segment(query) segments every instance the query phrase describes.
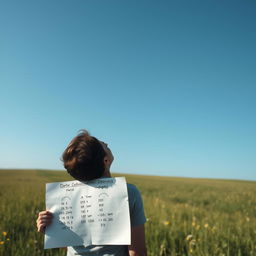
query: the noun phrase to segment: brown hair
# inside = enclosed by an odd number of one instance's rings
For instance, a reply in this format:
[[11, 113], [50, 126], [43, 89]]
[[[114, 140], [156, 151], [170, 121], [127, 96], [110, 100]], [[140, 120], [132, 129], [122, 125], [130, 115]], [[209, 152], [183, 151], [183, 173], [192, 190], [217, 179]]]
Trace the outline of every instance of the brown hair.
[[70, 142], [68, 146], [65, 150], [62, 156], [62, 161], [64, 162], [64, 166], [69, 174], [74, 178], [78, 180], [85, 181], [94, 179], [98, 178], [102, 176], [105, 170], [104, 162], [104, 158], [106, 154], [101, 144], [97, 138], [90, 136], [89, 132], [85, 130], [81, 130], [77, 136]]

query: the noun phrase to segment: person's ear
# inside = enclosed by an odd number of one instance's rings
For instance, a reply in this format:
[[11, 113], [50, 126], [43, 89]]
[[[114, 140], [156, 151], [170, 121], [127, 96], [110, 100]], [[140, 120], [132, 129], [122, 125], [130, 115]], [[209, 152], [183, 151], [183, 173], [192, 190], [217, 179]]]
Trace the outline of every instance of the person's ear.
[[104, 163], [107, 164], [108, 162], [108, 158], [106, 157], [104, 157]]

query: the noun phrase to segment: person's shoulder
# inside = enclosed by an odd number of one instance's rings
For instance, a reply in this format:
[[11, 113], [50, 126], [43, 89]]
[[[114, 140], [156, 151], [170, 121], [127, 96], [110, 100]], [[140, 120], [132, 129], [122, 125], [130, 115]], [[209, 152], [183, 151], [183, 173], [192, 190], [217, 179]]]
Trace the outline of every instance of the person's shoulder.
[[132, 196], [136, 195], [140, 195], [140, 192], [138, 188], [133, 184], [127, 183], [127, 188], [129, 196], [130, 195], [134, 195]]
[[135, 185], [127, 183], [128, 196], [129, 200], [130, 213], [131, 221], [131, 226], [133, 227], [144, 224], [146, 221], [145, 215], [144, 212], [143, 202], [141, 194], [137, 187]]
[[134, 191], [138, 191], [138, 189], [134, 184], [128, 183], [127, 182], [127, 186], [128, 190]]

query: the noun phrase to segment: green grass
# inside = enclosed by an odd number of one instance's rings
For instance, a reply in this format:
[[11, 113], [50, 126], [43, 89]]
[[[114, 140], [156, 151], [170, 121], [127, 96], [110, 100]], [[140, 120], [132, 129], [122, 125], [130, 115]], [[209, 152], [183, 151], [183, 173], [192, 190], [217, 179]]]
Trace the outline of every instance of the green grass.
[[[205, 256], [209, 255], [214, 256], [256, 256], [256, 182], [229, 180], [193, 179], [150, 176], [130, 175], [121, 174], [115, 176], [125, 176], [128, 182], [136, 185], [141, 191], [144, 201], [146, 215], [148, 220], [146, 224], [147, 247], [149, 256], [180, 256], [187, 255]], [[72, 180], [66, 172], [56, 171], [30, 170], [0, 170], [0, 256], [66, 255], [65, 249], [43, 250], [43, 235], [38, 233], [35, 224], [38, 212], [45, 209], [45, 183]]]

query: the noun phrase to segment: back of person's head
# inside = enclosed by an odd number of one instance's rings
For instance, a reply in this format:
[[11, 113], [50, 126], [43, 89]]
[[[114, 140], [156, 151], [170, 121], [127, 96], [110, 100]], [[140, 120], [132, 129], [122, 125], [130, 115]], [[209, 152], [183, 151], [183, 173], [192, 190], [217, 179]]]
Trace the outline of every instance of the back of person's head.
[[62, 161], [64, 162], [64, 166], [69, 174], [74, 178], [78, 180], [85, 181], [91, 180], [93, 179], [100, 178], [103, 174], [105, 170], [104, 162], [104, 158], [106, 154], [99, 140], [94, 137], [90, 136], [87, 130], [83, 130], [73, 139], [65, 150], [62, 156]]

